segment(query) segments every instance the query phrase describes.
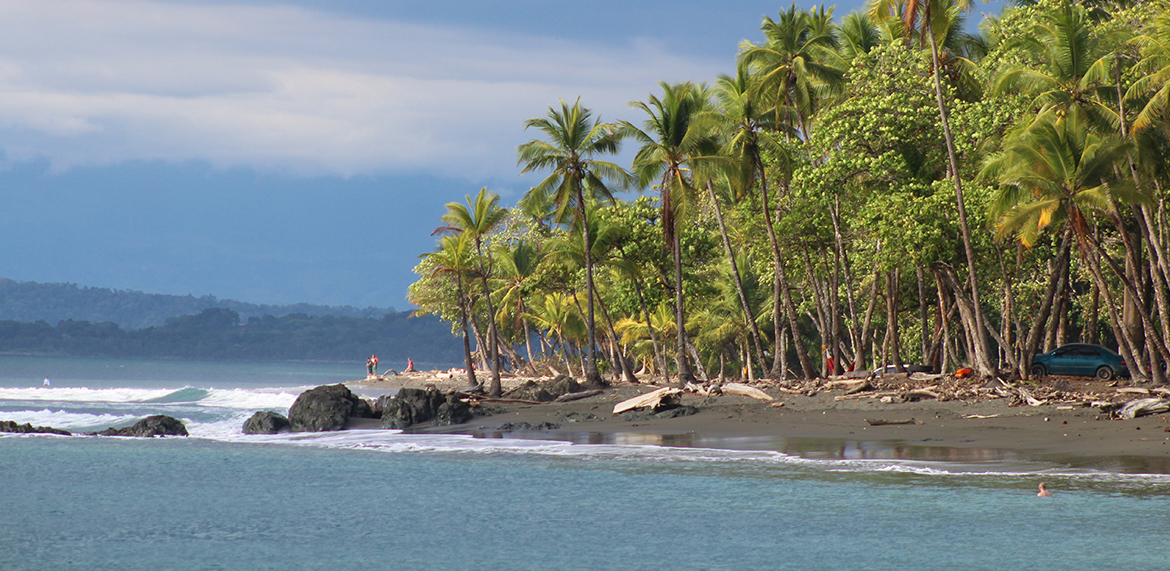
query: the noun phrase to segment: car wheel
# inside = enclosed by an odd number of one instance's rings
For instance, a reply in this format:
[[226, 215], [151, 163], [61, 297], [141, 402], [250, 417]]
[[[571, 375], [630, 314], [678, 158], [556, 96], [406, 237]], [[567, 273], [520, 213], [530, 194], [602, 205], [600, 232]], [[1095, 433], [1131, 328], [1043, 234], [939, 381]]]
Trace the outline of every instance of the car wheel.
[[1100, 366], [1096, 371], [1096, 378], [1103, 381], [1108, 381], [1112, 379], [1114, 375], [1113, 371], [1110, 367], [1106, 366]]
[[1037, 364], [1033, 364], [1030, 370], [1031, 376], [1038, 378], [1044, 377], [1047, 373], [1046, 369], [1043, 365]]

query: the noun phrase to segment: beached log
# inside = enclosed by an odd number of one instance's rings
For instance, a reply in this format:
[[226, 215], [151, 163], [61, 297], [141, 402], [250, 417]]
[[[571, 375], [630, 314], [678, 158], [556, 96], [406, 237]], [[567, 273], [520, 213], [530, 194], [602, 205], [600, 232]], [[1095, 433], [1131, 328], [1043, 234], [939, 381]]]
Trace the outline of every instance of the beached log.
[[739, 383], [727, 383], [721, 386], [721, 392], [746, 396], [767, 402], [771, 402], [775, 400], [772, 396], [768, 395], [760, 390], [745, 384]]
[[996, 418], [1000, 416], [999, 414], [981, 415], [983, 414], [969, 414], [962, 417], [968, 419], [985, 419]]
[[684, 387], [684, 390], [688, 392], [693, 392], [701, 396], [706, 396], [717, 395], [721, 393], [721, 391], [718, 386], [710, 385], [704, 385], [692, 382], [688, 382]]
[[488, 397], [478, 393], [474, 393], [455, 390], [450, 391], [465, 400], [473, 400], [483, 402], [490, 402], [534, 405], [545, 404], [545, 402], [539, 401], [521, 399]]
[[920, 425], [924, 422], [915, 418], [892, 420], [864, 418], [864, 419], [870, 426], [895, 425]]
[[930, 388], [924, 388], [922, 389], [917, 389], [909, 391], [904, 394], [905, 398], [929, 398], [940, 399], [940, 395]]
[[677, 404], [683, 391], [674, 387], [665, 387], [660, 389], [617, 403], [613, 410], [613, 414], [620, 414], [627, 411], [643, 408], [658, 409], [664, 405]]
[[583, 391], [563, 394], [555, 399], [554, 402], [569, 402], [595, 396], [603, 393], [603, 389], [594, 389]]
[[1115, 393], [1122, 394], [1136, 394], [1149, 395], [1151, 391], [1148, 389], [1137, 387], [1127, 387], [1123, 388], [1117, 388]]
[[1021, 398], [1030, 406], [1034, 407], [1043, 405], [1047, 404], [1048, 400], [1041, 400], [1034, 397], [1027, 390], [1023, 388], [1018, 388], [1018, 392]]
[[1118, 416], [1124, 419], [1131, 419], [1152, 414], [1158, 414], [1170, 411], [1170, 400], [1159, 398], [1147, 398], [1127, 402], [1122, 406]]
[[859, 380], [836, 380], [829, 383], [833, 389], [842, 388], [851, 391], [855, 389], [869, 384], [868, 379], [861, 379]]

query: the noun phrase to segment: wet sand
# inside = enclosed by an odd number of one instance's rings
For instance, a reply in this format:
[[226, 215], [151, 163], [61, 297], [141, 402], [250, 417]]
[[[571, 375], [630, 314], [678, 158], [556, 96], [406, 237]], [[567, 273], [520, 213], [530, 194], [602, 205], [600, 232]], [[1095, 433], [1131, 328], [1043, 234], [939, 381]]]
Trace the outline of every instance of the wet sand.
[[[895, 404], [868, 398], [838, 400], [845, 390], [819, 390], [814, 395], [794, 394], [763, 384], [758, 386], [783, 406], [729, 393], [710, 397], [684, 392], [681, 405], [697, 407], [698, 413], [672, 418], [629, 418], [612, 414], [613, 404], [661, 387], [648, 384], [617, 384], [599, 395], [567, 403], [532, 404], [483, 402], [470, 422], [457, 426], [413, 428], [415, 432], [463, 433], [487, 438], [498, 437], [552, 439], [583, 443], [608, 443], [774, 450], [809, 458], [896, 458], [914, 460], [976, 462], [1035, 460], [1081, 468], [1133, 473], [1170, 473], [1170, 415], [1152, 415], [1130, 420], [1116, 420], [1094, 407], [1061, 405], [1009, 406], [1009, 399], [947, 400], [926, 399]], [[460, 388], [466, 383], [462, 378], [439, 378], [433, 373], [417, 373], [346, 383], [365, 397], [386, 394], [404, 386], [421, 387], [432, 384], [441, 389]], [[917, 423], [873, 426], [865, 420], [901, 421], [913, 418]], [[505, 392], [527, 379], [504, 379]]]

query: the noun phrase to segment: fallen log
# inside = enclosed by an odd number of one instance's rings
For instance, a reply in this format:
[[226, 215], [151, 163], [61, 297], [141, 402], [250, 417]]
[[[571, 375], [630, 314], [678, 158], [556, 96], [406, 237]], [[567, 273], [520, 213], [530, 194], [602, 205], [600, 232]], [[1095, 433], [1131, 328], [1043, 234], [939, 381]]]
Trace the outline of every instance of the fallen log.
[[894, 420], [874, 419], [867, 418], [863, 419], [871, 426], [892, 425], [920, 425], [924, 422], [914, 418]]
[[760, 390], [742, 383], [728, 383], [721, 386], [721, 392], [746, 396], [767, 402], [771, 402], [775, 400], [772, 396], [768, 395]]
[[940, 395], [929, 388], [925, 388], [923, 389], [917, 389], [909, 391], [905, 394], [905, 398], [926, 397], [939, 399]]
[[665, 387], [660, 389], [622, 401], [616, 404], [613, 410], [613, 414], [619, 414], [631, 410], [643, 408], [656, 409], [667, 404], [677, 404], [683, 390], [673, 387]]
[[1124, 404], [1118, 414], [1118, 416], [1124, 419], [1131, 419], [1152, 414], [1158, 414], [1170, 411], [1170, 400], [1159, 398], [1148, 398], [1131, 401]]
[[529, 404], [536, 405], [545, 403], [538, 401], [506, 398], [488, 397], [478, 393], [474, 393], [457, 390], [450, 391], [463, 399], [473, 400], [485, 402], [511, 403], [514, 404]]
[[1117, 388], [1115, 393], [1122, 394], [1137, 394], [1148, 395], [1150, 394], [1150, 390], [1144, 388], [1136, 387], [1128, 387], [1124, 388]]
[[557, 397], [553, 402], [569, 402], [595, 396], [603, 393], [603, 389], [593, 389], [589, 390], [564, 394]]

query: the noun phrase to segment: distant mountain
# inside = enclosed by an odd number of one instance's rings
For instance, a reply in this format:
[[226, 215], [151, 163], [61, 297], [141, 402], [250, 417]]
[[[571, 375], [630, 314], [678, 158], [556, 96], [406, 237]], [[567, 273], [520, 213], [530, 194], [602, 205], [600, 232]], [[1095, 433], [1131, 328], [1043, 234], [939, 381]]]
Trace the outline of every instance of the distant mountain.
[[236, 312], [244, 322], [253, 317], [266, 316], [281, 317], [294, 314], [364, 318], [376, 318], [395, 313], [395, 309], [369, 307], [362, 309], [350, 306], [326, 306], [301, 303], [289, 305], [256, 304], [227, 299], [219, 299], [211, 295], [201, 297], [143, 293], [139, 291], [89, 287], [68, 283], [20, 282], [0, 277], [0, 319], [29, 323], [42, 320], [53, 325], [64, 320], [87, 321], [95, 323], [111, 322], [128, 329], [140, 329], [164, 324], [169, 318], [200, 313], [205, 309], [222, 308]]

